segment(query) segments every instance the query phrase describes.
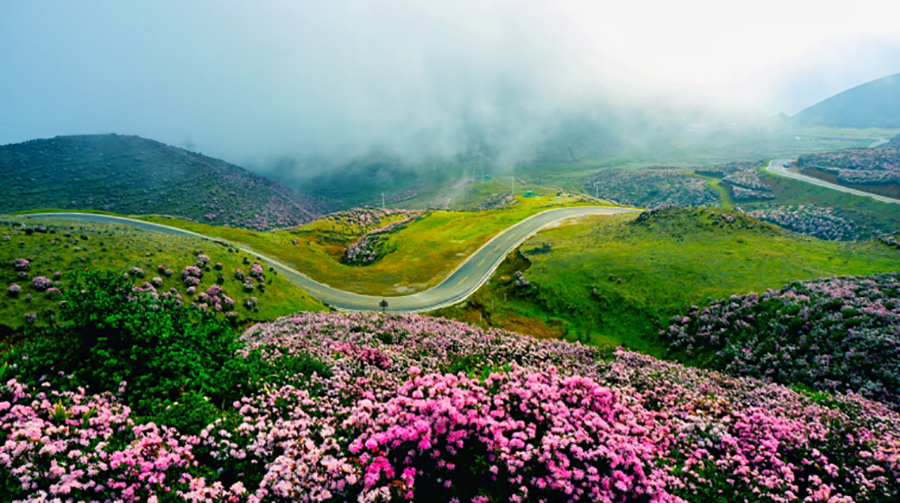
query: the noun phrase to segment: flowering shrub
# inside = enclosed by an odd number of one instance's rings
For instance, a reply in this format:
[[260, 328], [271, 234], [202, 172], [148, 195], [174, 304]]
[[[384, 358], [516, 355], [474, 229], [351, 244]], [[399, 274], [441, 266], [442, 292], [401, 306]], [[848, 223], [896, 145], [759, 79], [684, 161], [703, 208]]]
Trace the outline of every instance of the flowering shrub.
[[22, 290], [20, 286], [14, 283], [9, 285], [7, 292], [8, 296], [15, 298], [16, 297], [20, 294]]
[[255, 279], [260, 282], [263, 282], [265, 279], [264, 270], [262, 266], [258, 262], [254, 262], [251, 267], [249, 274], [250, 277]]
[[202, 270], [196, 266], [188, 266], [181, 273], [184, 284], [189, 287], [195, 287], [199, 285], [203, 274]]
[[53, 285], [53, 281], [43, 276], [38, 276], [33, 279], [32, 287], [36, 290], [41, 291], [45, 291]]
[[816, 390], [835, 392], [856, 392], [900, 410], [900, 274], [893, 273], [868, 277], [840, 278], [790, 284], [779, 291], [768, 291], [761, 295], [753, 293], [715, 302], [708, 307], [692, 309], [687, 315], [680, 317], [663, 333], [675, 347], [693, 353], [699, 350], [709, 353], [709, 365], [732, 374], [752, 376], [787, 384], [802, 383]]
[[808, 168], [817, 169], [836, 174], [839, 182], [855, 184], [877, 184], [900, 183], [900, 149], [889, 143], [879, 148], [869, 149], [849, 149], [831, 152], [808, 154], [800, 155], [796, 164], [802, 168]]
[[13, 266], [16, 271], [28, 271], [30, 268], [30, 262], [24, 258], [20, 258], [13, 261]]
[[595, 194], [604, 199], [624, 204], [652, 208], [669, 205], [688, 206], [716, 205], [720, 202], [717, 193], [702, 179], [688, 176], [678, 169], [667, 168], [624, 169], [606, 168], [594, 173], [586, 184], [586, 190], [591, 194]]
[[369, 265], [393, 250], [388, 247], [387, 239], [387, 235], [398, 231], [404, 228], [410, 223], [420, 218], [417, 214], [401, 220], [397, 221], [369, 232], [348, 247], [345, 251], [342, 262], [352, 265]]
[[[556, 341], [543, 341], [498, 330], [483, 330], [455, 321], [412, 315], [305, 313], [254, 326], [233, 346], [220, 330], [181, 335], [186, 325], [154, 338], [164, 315], [175, 321], [194, 311], [139, 310], [152, 306], [139, 300], [115, 320], [125, 342], [113, 346], [98, 338], [92, 361], [76, 357], [62, 365], [53, 352], [36, 350], [15, 363], [14, 373], [33, 376], [33, 381], [17, 379], [0, 388], [0, 427], [0, 450], [5, 500], [185, 501], [453, 501], [481, 503], [503, 501], [896, 501], [900, 494], [900, 414], [855, 394], [798, 394], [782, 386], [695, 369], [620, 350], [611, 355], [597, 348]], [[68, 313], [88, 321], [97, 316], [81, 304]], [[203, 341], [202, 351], [190, 352], [195, 341]], [[95, 309], [111, 305], [100, 296]], [[120, 387], [118, 377], [127, 375], [128, 386]], [[139, 408], [143, 425], [130, 414]], [[43, 371], [48, 364], [64, 375]], [[90, 392], [76, 387], [89, 380]]]
[[29, 501], [62, 496], [83, 501], [93, 500], [101, 493], [113, 493], [128, 501], [148, 501], [150, 497], [181, 486], [179, 476], [193, 462], [191, 437], [185, 438], [172, 429], [152, 424], [134, 425], [129, 408], [117, 402], [111, 394], [87, 395], [83, 392], [68, 392], [31, 390], [12, 379], [5, 385], [7, 398], [0, 406], [3, 410], [0, 422], [5, 442], [0, 448], [0, 467], [31, 490]]
[[768, 200], [775, 199], [775, 196], [768, 190], [748, 189], [738, 185], [732, 185], [731, 190], [733, 197], [735, 201], [745, 201]]
[[154, 287], [159, 288], [164, 284], [164, 280], [157, 276], [151, 279], [150, 282]]
[[[385, 222], [398, 219], [405, 220], [412, 217], [420, 216], [425, 213], [420, 210], [367, 208], [353, 208], [353, 209], [331, 213], [322, 219], [325, 222], [329, 222], [332, 228], [344, 234], [357, 235], [363, 235], [376, 229], [385, 226]], [[382, 203], [379, 198], [378, 204]]]
[[824, 240], [842, 240], [859, 239], [871, 237], [871, 231], [856, 225], [852, 221], [844, 218], [842, 210], [829, 207], [823, 207], [812, 205], [799, 205], [795, 206], [781, 206], [757, 209], [746, 213], [755, 218], [772, 223], [793, 231], [803, 233]]

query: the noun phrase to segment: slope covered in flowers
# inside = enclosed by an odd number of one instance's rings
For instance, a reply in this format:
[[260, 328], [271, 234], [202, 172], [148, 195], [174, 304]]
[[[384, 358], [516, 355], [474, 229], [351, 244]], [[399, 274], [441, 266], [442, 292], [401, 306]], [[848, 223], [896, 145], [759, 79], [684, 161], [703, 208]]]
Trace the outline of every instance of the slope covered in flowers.
[[659, 167], [655, 168], [629, 169], [602, 168], [591, 175], [585, 185], [587, 192], [600, 198], [623, 204], [653, 208], [664, 206], [713, 206], [719, 204], [719, 195], [703, 179], [689, 176], [681, 169]]
[[435, 501], [483, 502], [544, 501], [894, 501], [900, 494], [900, 417], [883, 406], [854, 395], [807, 398], [781, 386], [690, 369], [625, 351], [605, 355], [595, 348], [555, 341], [540, 341], [507, 332], [480, 330], [458, 322], [412, 315], [316, 313], [284, 318], [248, 329], [239, 355], [260, 355], [275, 368], [300, 358], [317, 362], [314, 372], [297, 371], [281, 380], [248, 387], [243, 397], [223, 406], [220, 418], [194, 435], [136, 417], [112, 394], [93, 394], [100, 390], [59, 392], [36, 383], [6, 382], [0, 400], [0, 463], [6, 494], [24, 502], [56, 498], [104, 501]]
[[794, 282], [778, 291], [770, 290], [762, 294], [735, 295], [702, 308], [693, 307], [684, 317], [677, 317], [664, 334], [674, 346], [691, 354], [696, 351], [711, 352], [708, 364], [732, 374], [752, 376], [786, 384], [801, 383], [816, 390], [835, 392], [856, 392], [900, 411], [900, 272], [863, 277], [846, 277], [807, 282]]

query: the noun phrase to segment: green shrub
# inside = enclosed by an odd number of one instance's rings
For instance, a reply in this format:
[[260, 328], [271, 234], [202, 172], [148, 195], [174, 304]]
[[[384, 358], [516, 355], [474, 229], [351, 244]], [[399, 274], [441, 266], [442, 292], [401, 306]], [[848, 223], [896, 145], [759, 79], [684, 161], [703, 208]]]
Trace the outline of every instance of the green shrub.
[[232, 402], [260, 385], [262, 379], [270, 383], [289, 382], [296, 383], [315, 373], [323, 377], [330, 377], [330, 368], [306, 354], [294, 355], [267, 361], [256, 350], [243, 357], [238, 352], [241, 344], [231, 324], [209, 312], [134, 290], [132, 282], [115, 272], [81, 274], [68, 290], [59, 311], [58, 324], [30, 334], [23, 346], [4, 355], [5, 363], [11, 364], [7, 373], [25, 383], [51, 382], [56, 388], [72, 390], [83, 385], [92, 392], [117, 391], [122, 383], [121, 399], [143, 420], [174, 426], [185, 432], [197, 432], [229, 408]]

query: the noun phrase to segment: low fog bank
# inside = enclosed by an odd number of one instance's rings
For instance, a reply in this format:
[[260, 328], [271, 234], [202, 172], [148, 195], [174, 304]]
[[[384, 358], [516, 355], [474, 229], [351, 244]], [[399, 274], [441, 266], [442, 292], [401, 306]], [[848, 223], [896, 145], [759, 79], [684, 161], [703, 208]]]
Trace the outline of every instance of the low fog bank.
[[[810, 20], [810, 9], [779, 8], [780, 16], [770, 20], [769, 9], [728, 6], [701, 0], [670, 7], [649, 1], [608, 6], [586, 1], [539, 2], [519, 1], [426, 3], [402, 0], [386, 2], [218, 1], [130, 3], [103, 1], [80, 4], [56, 0], [0, 4], [0, 68], [0, 144], [63, 134], [110, 133], [135, 134], [202, 152], [299, 184], [311, 177], [338, 172], [355, 163], [377, 162], [422, 171], [455, 164], [480, 170], [486, 163], [500, 173], [526, 162], [580, 162], [664, 147], [680, 135], [701, 135], [726, 130], [778, 127], [777, 111], [793, 111], [811, 97], [803, 89], [826, 93], [825, 85], [808, 77], [824, 69], [840, 75], [833, 86], [846, 86], [848, 79], [876, 78], [896, 52], [870, 50], [898, 42], [894, 25], [848, 25], [845, 37], [864, 32], [867, 38], [843, 53], [830, 44], [827, 53], [815, 52], [816, 43], [855, 14], [819, 7]], [[802, 60], [803, 80], [791, 69]], [[793, 98], [787, 103], [779, 93], [787, 88]], [[839, 61], [856, 62], [841, 68]]]

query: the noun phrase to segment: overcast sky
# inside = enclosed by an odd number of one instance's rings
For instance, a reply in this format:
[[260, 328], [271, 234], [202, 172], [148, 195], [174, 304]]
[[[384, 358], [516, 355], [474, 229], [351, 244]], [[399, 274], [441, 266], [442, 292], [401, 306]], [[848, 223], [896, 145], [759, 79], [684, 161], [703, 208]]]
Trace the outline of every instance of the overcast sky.
[[626, 103], [681, 97], [706, 100], [718, 107], [792, 113], [844, 89], [900, 71], [900, 3], [890, 0], [849, 2], [772, 0], [745, 2], [714, 0], [647, 1], [354, 1], [88, 1], [0, 0], [0, 144], [63, 134], [115, 132], [140, 135], [175, 144], [193, 141], [201, 151], [240, 163], [281, 155], [383, 141], [451, 143], [460, 123], [499, 124], [585, 106], [598, 97]]

